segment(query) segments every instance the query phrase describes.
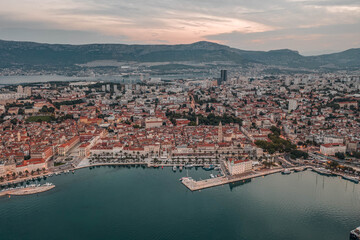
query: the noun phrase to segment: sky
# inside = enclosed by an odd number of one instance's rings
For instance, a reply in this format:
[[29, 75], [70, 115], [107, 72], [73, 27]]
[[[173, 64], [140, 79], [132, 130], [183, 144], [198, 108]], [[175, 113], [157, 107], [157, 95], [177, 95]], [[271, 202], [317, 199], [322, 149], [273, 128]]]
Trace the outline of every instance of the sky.
[[290, 49], [299, 51], [302, 55], [314, 55], [341, 51], [351, 48], [360, 48], [360, 0], [126, 0], [0, 0], [0, 39], [7, 40], [32, 41], [47, 43], [68, 43], [73, 44], [96, 43], [155, 44], [185, 44], [200, 41], [210, 41], [245, 50], [257, 50]]

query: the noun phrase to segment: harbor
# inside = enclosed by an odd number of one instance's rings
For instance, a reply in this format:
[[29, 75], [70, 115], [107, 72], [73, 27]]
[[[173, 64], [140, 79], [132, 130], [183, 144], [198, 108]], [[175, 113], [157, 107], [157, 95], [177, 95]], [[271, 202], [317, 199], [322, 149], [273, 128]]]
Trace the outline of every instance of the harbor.
[[265, 176], [277, 173], [281, 173], [286, 175], [292, 172], [300, 172], [309, 169], [321, 175], [330, 176], [340, 176], [342, 179], [350, 181], [355, 183], [359, 183], [359, 179], [357, 178], [338, 173], [335, 173], [322, 168], [316, 168], [313, 166], [302, 166], [300, 167], [294, 167], [285, 169], [283, 168], [268, 169], [264, 170], [254, 171], [235, 176], [223, 175], [219, 177], [212, 177], [208, 179], [196, 181], [191, 177], [184, 177], [180, 179], [183, 185], [187, 187], [190, 191], [198, 191], [203, 189], [210, 188], [227, 184], [238, 182], [245, 182], [245, 181], [260, 177], [265, 177]]

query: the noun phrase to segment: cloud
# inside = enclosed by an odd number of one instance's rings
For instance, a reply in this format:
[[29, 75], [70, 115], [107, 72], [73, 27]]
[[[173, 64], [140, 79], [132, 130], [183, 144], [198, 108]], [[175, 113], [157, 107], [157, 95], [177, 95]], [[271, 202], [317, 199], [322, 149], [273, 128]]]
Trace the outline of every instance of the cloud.
[[[142, 0], [123, 1], [109, 0], [39, 0], [35, 5], [32, 0], [0, 1], [0, 38], [16, 37], [16, 40], [28, 39], [64, 42], [70, 41], [73, 33], [73, 43], [91, 42], [95, 39], [106, 42], [163, 43], [188, 43], [203, 40], [212, 40], [232, 45], [230, 46], [260, 49], [268, 49], [290, 47], [304, 51], [312, 51], [311, 49], [328, 47], [335, 50], [345, 47], [359, 47], [353, 38], [360, 39], [356, 29], [360, 29], [360, 4], [358, 0], [259, 0], [255, 1], [233, 0], [206, 0], [202, 1], [184, 0], [154, 0], [150, 1]], [[354, 31], [347, 29], [345, 33], [341, 26], [352, 26]], [[52, 38], [46, 35], [55, 34], [58, 38]], [[342, 39], [343, 44], [334, 40]], [[61, 32], [68, 33], [61, 37]], [[312, 40], [315, 44], [308, 46]], [[21, 34], [22, 29], [27, 30]], [[37, 38], [35, 33], [40, 33]], [[331, 39], [325, 38], [331, 35]]]

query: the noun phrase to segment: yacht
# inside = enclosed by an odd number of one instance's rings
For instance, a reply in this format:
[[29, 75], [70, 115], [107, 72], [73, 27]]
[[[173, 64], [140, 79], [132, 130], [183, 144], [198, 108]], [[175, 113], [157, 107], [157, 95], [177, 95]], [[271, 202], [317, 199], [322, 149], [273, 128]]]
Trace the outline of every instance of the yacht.
[[288, 169], [284, 169], [282, 172], [282, 174], [290, 174], [292, 172]]
[[173, 166], [172, 170], [175, 172], [176, 172], [177, 168], [176, 166]]
[[353, 240], [360, 240], [360, 226], [350, 232], [350, 238], [348, 239]]
[[203, 168], [205, 171], [209, 171], [214, 169], [214, 166], [210, 164], [211, 165], [204, 165]]
[[185, 165], [185, 168], [192, 168], [194, 166], [192, 164], [189, 164]]

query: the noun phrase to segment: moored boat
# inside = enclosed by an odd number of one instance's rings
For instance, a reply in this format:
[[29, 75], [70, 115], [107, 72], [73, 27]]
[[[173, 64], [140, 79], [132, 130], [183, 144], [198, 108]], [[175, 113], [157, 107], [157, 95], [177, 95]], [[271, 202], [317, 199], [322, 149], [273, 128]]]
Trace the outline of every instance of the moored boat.
[[360, 226], [350, 232], [350, 238], [348, 239], [353, 240], [360, 240]]
[[209, 171], [214, 169], [214, 166], [211, 164], [207, 164], [209, 165], [204, 165], [203, 168], [205, 171]]
[[292, 172], [288, 169], [284, 169], [282, 172], [282, 174], [290, 174]]
[[320, 175], [331, 176], [332, 174], [331, 170], [323, 168], [313, 168], [312, 170], [315, 172], [319, 173]]
[[354, 177], [346, 175], [342, 175], [342, 178], [346, 180], [348, 180], [355, 183], [359, 183], [359, 178]]

